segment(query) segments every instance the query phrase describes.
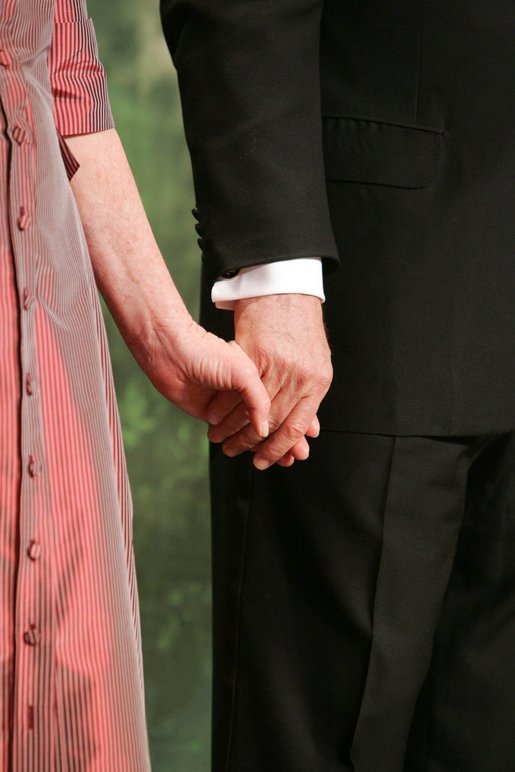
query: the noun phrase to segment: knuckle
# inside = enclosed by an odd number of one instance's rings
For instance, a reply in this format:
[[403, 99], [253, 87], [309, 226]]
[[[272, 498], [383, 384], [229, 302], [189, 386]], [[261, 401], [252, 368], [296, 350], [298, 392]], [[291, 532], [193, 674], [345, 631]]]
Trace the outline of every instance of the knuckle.
[[240, 368], [240, 374], [242, 378], [245, 382], [251, 383], [258, 378], [258, 374], [256, 368], [250, 361]]
[[252, 441], [250, 439], [246, 438], [245, 439], [241, 439], [236, 442], [233, 447], [240, 452], [243, 452], [252, 449], [253, 445]]
[[307, 383], [311, 381], [315, 374], [315, 370], [305, 364], [298, 367], [297, 372], [297, 381], [302, 385]]
[[278, 448], [274, 448], [274, 446], [270, 446], [260, 451], [259, 455], [262, 458], [270, 464], [270, 465], [274, 463], [280, 458], [284, 456], [284, 451]]
[[244, 449], [251, 449], [255, 447], [261, 440], [261, 438], [257, 437], [254, 431], [249, 429], [249, 430], [242, 433], [242, 438], [241, 443], [244, 447]]
[[319, 372], [319, 376], [318, 380], [321, 388], [328, 390], [332, 382], [333, 378], [333, 368], [330, 366], [323, 369]]
[[239, 453], [243, 452], [252, 448], [254, 444], [252, 437], [249, 432], [242, 430], [235, 434], [224, 443], [224, 451]]
[[298, 442], [299, 438], [303, 437], [305, 432], [305, 426], [298, 421], [293, 421], [285, 427], [285, 437], [288, 441], [293, 442]]
[[270, 417], [269, 422], [270, 435], [273, 435], [279, 428], [281, 423], [275, 419], [271, 418]]

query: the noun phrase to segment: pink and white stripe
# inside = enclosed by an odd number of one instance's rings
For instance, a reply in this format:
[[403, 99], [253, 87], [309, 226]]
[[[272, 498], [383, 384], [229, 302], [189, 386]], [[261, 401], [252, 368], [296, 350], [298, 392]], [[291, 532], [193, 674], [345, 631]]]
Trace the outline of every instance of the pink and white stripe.
[[0, 772], [147, 772], [150, 768], [145, 720], [138, 602], [132, 546], [132, 508], [105, 332], [87, 249], [68, 179], [76, 167], [62, 136], [105, 130], [112, 125], [103, 69], [98, 61], [94, 31], [83, 0], [3, 0], [0, 4], [0, 618]]

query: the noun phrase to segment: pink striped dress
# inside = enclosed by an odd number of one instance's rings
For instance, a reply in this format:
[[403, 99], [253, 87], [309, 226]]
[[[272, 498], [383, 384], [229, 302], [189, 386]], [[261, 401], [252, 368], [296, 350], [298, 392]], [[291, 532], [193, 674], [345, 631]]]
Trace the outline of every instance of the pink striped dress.
[[150, 769], [145, 721], [139, 617], [132, 544], [131, 501], [106, 338], [89, 256], [68, 178], [75, 168], [62, 136], [100, 131], [112, 126], [104, 73], [98, 61], [94, 32], [83, 0], [0, 0], [0, 686], [0, 772], [144, 772]]

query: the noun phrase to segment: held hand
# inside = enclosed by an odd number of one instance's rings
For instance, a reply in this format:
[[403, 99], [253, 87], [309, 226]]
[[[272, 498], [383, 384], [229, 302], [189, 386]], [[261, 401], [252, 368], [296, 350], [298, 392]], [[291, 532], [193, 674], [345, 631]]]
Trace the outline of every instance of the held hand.
[[294, 460], [308, 458], [309, 448], [304, 435], [317, 436], [319, 428], [316, 416], [319, 406], [329, 387], [332, 379], [331, 357], [323, 322], [321, 303], [317, 298], [304, 295], [288, 294], [268, 296], [237, 301], [235, 309], [236, 341], [255, 363], [272, 401], [270, 416], [271, 435], [264, 443], [249, 421], [244, 407], [234, 394], [219, 395], [213, 402], [208, 412], [208, 420], [212, 424], [208, 435], [213, 442], [224, 442], [223, 448], [227, 455], [234, 456], [248, 450], [255, 451], [254, 464], [261, 470], [275, 463], [289, 466]]
[[206, 421], [209, 409], [214, 398], [220, 393], [241, 403], [248, 414], [253, 431], [262, 438], [268, 436], [270, 400], [267, 392], [259, 377], [256, 367], [235, 341], [228, 343], [206, 331], [191, 319], [179, 333], [175, 324], [166, 325], [160, 328], [154, 327], [151, 335], [131, 348], [136, 358], [156, 388], [168, 399], [189, 414]]

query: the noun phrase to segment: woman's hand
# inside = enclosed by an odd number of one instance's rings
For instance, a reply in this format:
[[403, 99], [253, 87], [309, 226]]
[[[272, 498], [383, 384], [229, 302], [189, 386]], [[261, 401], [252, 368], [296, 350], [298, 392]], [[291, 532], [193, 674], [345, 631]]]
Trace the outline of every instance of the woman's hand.
[[211, 402], [221, 393], [231, 392], [242, 399], [250, 422], [257, 433], [264, 438], [269, 435], [268, 418], [270, 407], [270, 398], [259, 377], [256, 367], [234, 340], [228, 343], [208, 332], [190, 318], [180, 330], [176, 325], [159, 327], [155, 326], [145, 339], [133, 340], [130, 346], [133, 354], [155, 387], [169, 400], [194, 417], [208, 421]]

